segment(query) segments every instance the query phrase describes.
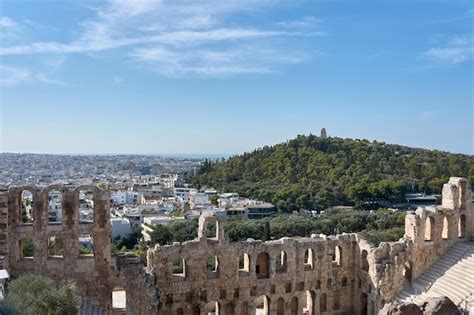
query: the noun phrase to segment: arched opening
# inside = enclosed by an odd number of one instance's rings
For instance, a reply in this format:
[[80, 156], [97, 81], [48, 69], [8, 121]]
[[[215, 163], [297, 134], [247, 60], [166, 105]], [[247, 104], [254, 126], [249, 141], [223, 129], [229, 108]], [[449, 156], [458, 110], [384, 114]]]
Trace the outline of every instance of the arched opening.
[[249, 315], [249, 306], [247, 302], [243, 301], [240, 306], [240, 315]]
[[198, 305], [194, 305], [196, 306], [193, 306], [192, 311], [192, 315], [200, 315], [200, 307]]
[[310, 249], [310, 248], [305, 251], [304, 264], [305, 270], [309, 269], [313, 269], [313, 260], [314, 255], [313, 254], [313, 249]]
[[284, 309], [284, 305], [285, 303], [283, 298], [279, 298], [277, 301], [276, 314], [279, 315], [283, 315], [285, 314]]
[[79, 222], [90, 223], [93, 221], [94, 217], [94, 194], [90, 191], [84, 190], [80, 190], [79, 193], [79, 212], [78, 214], [79, 218]]
[[331, 289], [332, 287], [332, 279], [328, 279], [327, 282], [327, 289]]
[[298, 299], [297, 297], [293, 297], [290, 303], [290, 314], [293, 315], [298, 315], [298, 307], [299, 307], [298, 303]]
[[219, 306], [218, 302], [214, 301], [212, 302], [210, 302], [205, 305], [205, 314], [208, 315], [219, 315]]
[[340, 310], [340, 295], [339, 291], [335, 291], [333, 294], [333, 310]]
[[458, 237], [461, 238], [465, 238], [466, 234], [466, 215], [462, 214], [461, 216], [460, 214], [459, 222]]
[[333, 259], [336, 265], [341, 266], [342, 264], [342, 248], [340, 246], [336, 246], [334, 250]]
[[445, 216], [443, 219], [443, 226], [442, 235], [442, 239], [448, 239], [449, 235], [449, 222], [447, 217]]
[[48, 192], [48, 222], [54, 223], [55, 222], [62, 222], [63, 215], [62, 210], [62, 194], [61, 192], [57, 190], [53, 190], [53, 191]]
[[269, 272], [270, 268], [269, 263], [269, 257], [268, 253], [264, 252], [260, 252], [257, 256], [255, 269], [257, 277], [258, 278], [268, 278], [269, 276]]
[[360, 310], [361, 310], [360, 314], [363, 315], [367, 315], [368, 313], [368, 297], [366, 293], [362, 293], [360, 297]]
[[213, 219], [208, 219], [206, 222], [206, 237], [209, 239], [213, 239], [217, 240], [218, 238], [218, 224], [217, 220]]
[[245, 253], [239, 257], [239, 271], [246, 272], [248, 273], [250, 270], [250, 258], [248, 254], [246, 253]]
[[434, 239], [434, 218], [432, 217], [427, 217], [425, 221], [425, 241], [433, 241]]
[[50, 236], [52, 237], [48, 237], [48, 257], [63, 258], [63, 254], [64, 250], [63, 242], [61, 238], [57, 236]]
[[30, 238], [26, 238], [24, 239], [20, 239], [20, 245], [19, 243], [20, 253], [20, 258], [33, 258], [34, 254], [34, 249], [33, 240]]
[[262, 295], [255, 300], [255, 314], [258, 315], [269, 315], [269, 300], [267, 296], [263, 295]]
[[362, 270], [367, 271], [369, 270], [369, 265], [367, 257], [368, 256], [368, 252], [366, 250], [362, 250], [361, 255], [361, 266]]
[[342, 277], [341, 281], [341, 285], [342, 287], [346, 287], [348, 285], [348, 281], [347, 277]]
[[227, 303], [229, 304], [226, 304], [224, 311], [224, 315], [234, 315], [234, 305], [231, 303]]
[[112, 292], [112, 307], [115, 312], [125, 312], [126, 310], [126, 291], [122, 288], [114, 288]]
[[175, 275], [183, 277], [185, 277], [185, 273], [186, 269], [185, 260], [183, 259], [174, 259], [172, 263], [172, 274]]
[[33, 203], [33, 194], [32, 192], [27, 190], [23, 190], [20, 194], [20, 222], [28, 224], [33, 222], [34, 218]]
[[285, 251], [281, 251], [279, 255], [277, 255], [276, 260], [276, 272], [287, 272], [287, 255]]
[[322, 312], [326, 312], [327, 310], [327, 297], [325, 293], [322, 293], [320, 296], [320, 310], [321, 314]]
[[216, 278], [218, 275], [218, 266], [219, 264], [217, 256], [209, 256], [206, 261], [207, 274], [208, 278]]
[[80, 256], [89, 257], [87, 256], [93, 257], [94, 255], [93, 240], [91, 236], [92, 235], [81, 235], [78, 240], [79, 242], [79, 254]]
[[412, 276], [412, 269], [411, 264], [412, 263], [409, 262], [405, 263], [403, 271], [404, 279], [404, 285], [405, 287], [409, 287], [411, 286]]
[[178, 308], [176, 311], [176, 315], [184, 315], [184, 310], [182, 308]]
[[306, 304], [304, 308], [303, 309], [303, 314], [306, 315], [313, 315], [314, 313], [314, 293], [308, 290], [306, 290], [305, 295]]
[[467, 205], [468, 200], [467, 199], [467, 181], [464, 181], [464, 180], [460, 182], [460, 208], [461, 210], [465, 210]]
[[321, 282], [322, 281], [318, 280], [316, 282], [316, 289], [320, 289], [321, 287]]

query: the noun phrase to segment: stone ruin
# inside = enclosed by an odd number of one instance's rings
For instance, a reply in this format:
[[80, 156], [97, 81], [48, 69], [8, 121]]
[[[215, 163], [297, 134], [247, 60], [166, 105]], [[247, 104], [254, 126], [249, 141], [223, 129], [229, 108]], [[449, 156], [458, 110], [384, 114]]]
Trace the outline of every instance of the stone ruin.
[[[82, 297], [92, 304], [101, 307], [106, 313], [147, 314], [237, 314], [376, 314], [402, 290], [406, 282], [417, 278], [453, 245], [461, 239], [474, 239], [474, 218], [470, 184], [465, 178], [452, 178], [444, 185], [442, 205], [434, 208], [420, 209], [408, 213], [405, 220], [405, 236], [397, 242], [387, 242], [375, 247], [354, 233], [333, 236], [315, 235], [305, 238], [285, 238], [265, 242], [251, 239], [241, 242], [230, 242], [225, 238], [222, 222], [216, 216], [202, 215], [199, 219], [198, 239], [166, 246], [157, 245], [147, 251], [147, 266], [143, 266], [137, 257], [131, 254], [112, 255], [109, 193], [94, 186], [75, 187], [56, 185], [41, 189], [29, 186], [15, 187], [0, 193], [0, 265], [15, 276], [28, 272], [47, 276], [57, 280], [70, 279], [75, 281]], [[48, 222], [48, 193], [53, 190], [62, 193], [62, 222]], [[93, 195], [93, 220], [83, 220], [79, 214], [79, 192], [85, 190]], [[32, 193], [33, 199], [31, 207], [32, 222], [23, 223], [22, 194], [26, 190]], [[118, 289], [126, 292], [126, 310], [113, 310], [112, 295]], [[80, 254], [80, 239], [81, 235], [91, 235], [94, 253]], [[26, 240], [33, 241], [33, 256], [24, 257], [23, 248]], [[51, 252], [52, 240], [63, 242], [61, 256]]]

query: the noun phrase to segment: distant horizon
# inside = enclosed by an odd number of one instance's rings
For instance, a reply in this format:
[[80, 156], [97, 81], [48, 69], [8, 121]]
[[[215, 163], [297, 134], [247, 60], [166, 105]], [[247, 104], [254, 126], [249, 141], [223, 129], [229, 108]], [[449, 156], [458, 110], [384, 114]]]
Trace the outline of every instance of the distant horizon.
[[[226, 159], [235, 155], [241, 155], [245, 153], [249, 153], [255, 150], [261, 149], [265, 146], [272, 146], [283, 143], [290, 140], [294, 139], [299, 135], [295, 135], [294, 137], [275, 143], [263, 145], [255, 148], [240, 152], [163, 152], [147, 152], [149, 153], [137, 152], [130, 153], [124, 152], [57, 152], [53, 153], [45, 152], [10, 152], [0, 151], [0, 154], [21, 154], [44, 155], [71, 156], [118, 156], [122, 155], [124, 156], [128, 155], [137, 156], [149, 156], [177, 158], [226, 158]], [[417, 149], [446, 152], [453, 154], [474, 155], [474, 153], [455, 152], [433, 148], [428, 148], [412, 146], [398, 143], [391, 143], [376, 139], [371, 139], [353, 138], [332, 136], [330, 134], [328, 137], [353, 140], [366, 140], [370, 142], [386, 143], [388, 145], [397, 145]], [[309, 136], [309, 134], [303, 134], [303, 136]]]

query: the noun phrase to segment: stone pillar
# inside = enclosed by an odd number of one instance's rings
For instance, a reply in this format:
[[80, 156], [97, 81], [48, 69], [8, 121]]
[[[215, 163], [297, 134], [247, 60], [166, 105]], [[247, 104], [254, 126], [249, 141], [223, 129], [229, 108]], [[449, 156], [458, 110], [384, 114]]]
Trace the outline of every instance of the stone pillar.
[[0, 192], [0, 269], [8, 269], [9, 265], [9, 260], [8, 262], [9, 255], [9, 251], [8, 246], [9, 242], [8, 224], [8, 195], [4, 192]]

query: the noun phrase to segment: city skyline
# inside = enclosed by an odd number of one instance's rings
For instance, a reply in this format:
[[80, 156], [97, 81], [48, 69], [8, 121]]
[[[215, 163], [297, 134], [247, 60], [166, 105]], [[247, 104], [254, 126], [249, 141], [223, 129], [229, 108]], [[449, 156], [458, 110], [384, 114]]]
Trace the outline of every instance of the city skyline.
[[1, 39], [0, 44], [0, 152], [75, 154], [113, 154], [117, 153], [156, 154], [235, 154], [286, 141], [300, 134], [317, 134], [325, 126], [330, 136], [381, 141], [395, 144], [469, 154], [474, 154], [473, 133], [473, 5], [468, 1], [353, 3], [338, 1], [242, 1], [236, 2], [202, 1], [118, 1], [70, 3], [21, 1], [3, 1], [0, 6]]

